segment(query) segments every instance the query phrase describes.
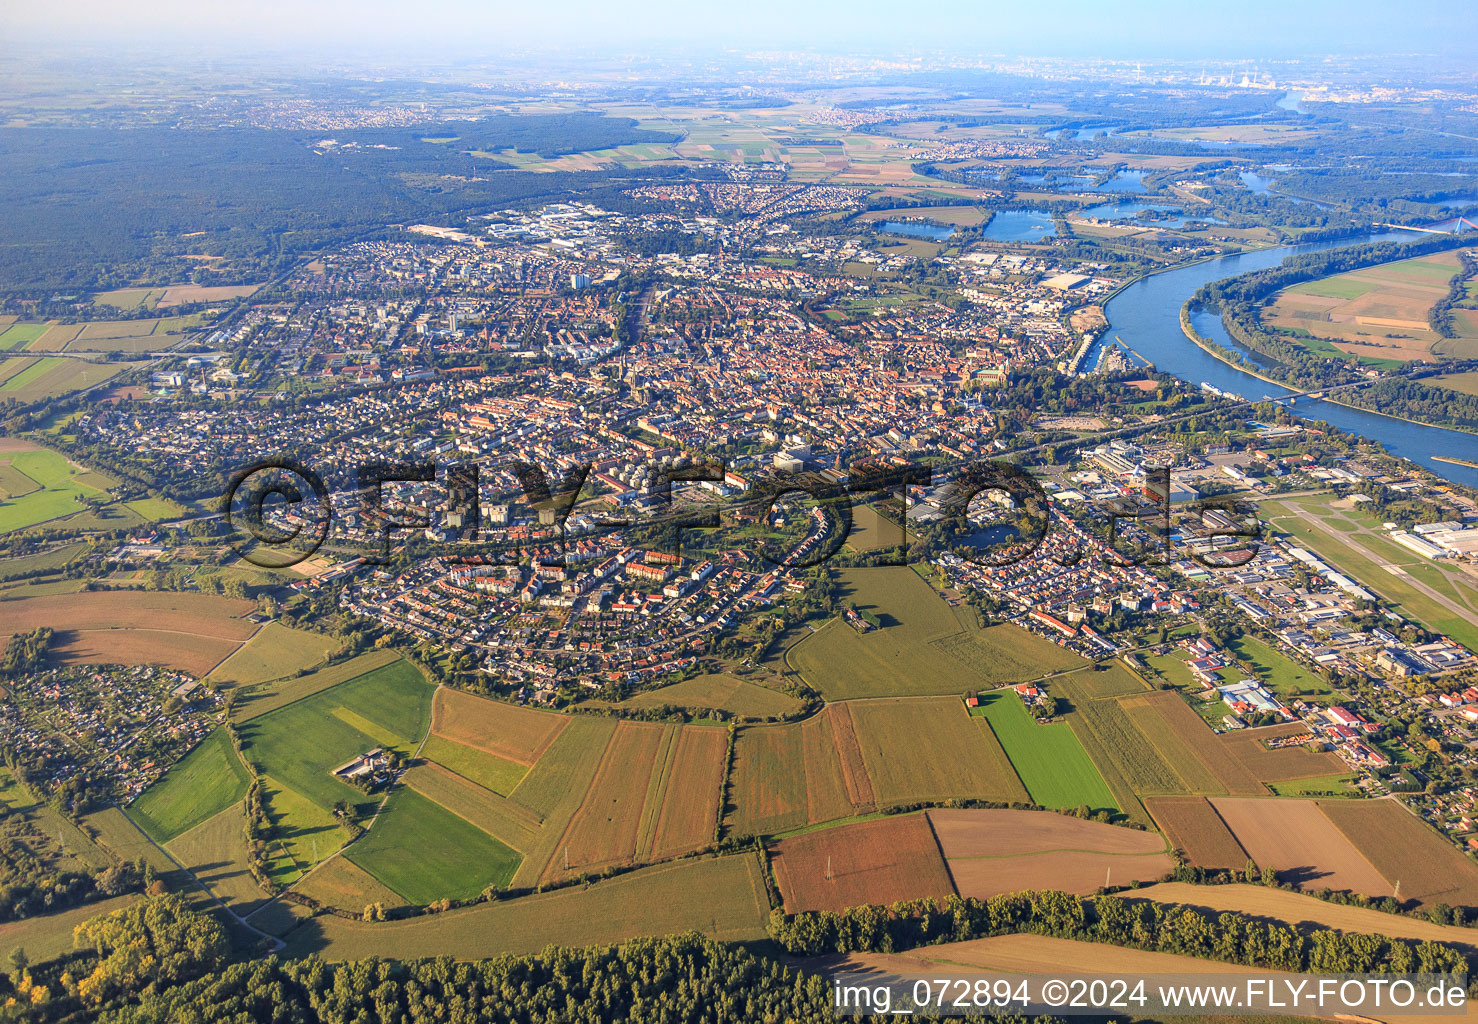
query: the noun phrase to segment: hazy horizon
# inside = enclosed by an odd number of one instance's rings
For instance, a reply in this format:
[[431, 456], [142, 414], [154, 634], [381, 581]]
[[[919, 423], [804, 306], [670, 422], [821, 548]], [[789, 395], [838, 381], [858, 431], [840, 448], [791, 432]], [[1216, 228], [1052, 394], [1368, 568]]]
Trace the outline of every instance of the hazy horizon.
[[282, 0], [252, 4], [175, 0], [123, 7], [98, 0], [59, 0], [45, 5], [13, 5], [0, 14], [0, 27], [10, 39], [36, 44], [196, 49], [204, 53], [301, 52], [340, 55], [476, 58], [529, 49], [564, 49], [618, 54], [650, 48], [667, 52], [719, 53], [737, 49], [800, 49], [820, 52], [993, 54], [1131, 59], [1270, 59], [1317, 55], [1458, 54], [1471, 45], [1478, 7], [1458, 0], [1440, 0], [1394, 12], [1387, 4], [1325, 0], [1296, 4], [1251, 0], [1226, 8], [1148, 0], [1127, 7], [1065, 0], [1049, 8], [948, 2], [908, 11], [875, 2], [844, 4], [829, 0], [802, 6], [765, 0], [743, 5], [658, 1], [640, 4], [571, 0], [555, 5], [437, 0], [411, 5], [375, 0], [328, 0], [305, 8]]

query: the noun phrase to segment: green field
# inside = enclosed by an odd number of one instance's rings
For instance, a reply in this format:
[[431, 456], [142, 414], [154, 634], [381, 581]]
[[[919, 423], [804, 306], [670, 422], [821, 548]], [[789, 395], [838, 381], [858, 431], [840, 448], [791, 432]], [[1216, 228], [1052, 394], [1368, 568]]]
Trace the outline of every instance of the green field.
[[39, 338], [49, 328], [44, 324], [14, 324], [0, 334], [0, 350], [9, 350], [22, 348], [27, 344]]
[[0, 502], [0, 533], [21, 529], [85, 510], [81, 499], [89, 497], [105, 497], [106, 491], [95, 483], [112, 484], [96, 475], [74, 469], [61, 453], [41, 448], [29, 450], [0, 453], [0, 462], [8, 462], [11, 471], [20, 473], [34, 481], [38, 488], [19, 496]]
[[471, 899], [490, 885], [505, 888], [522, 859], [511, 848], [406, 786], [396, 787], [375, 824], [366, 835], [347, 849], [345, 856], [413, 904], [424, 905], [442, 898]]
[[1001, 683], [1031, 680], [1049, 673], [1082, 666], [1083, 659], [1010, 623], [980, 629], [970, 607], [948, 605], [917, 573], [905, 566], [843, 570], [838, 574], [842, 601], [877, 616], [883, 626], [863, 635], [838, 618], [796, 644], [785, 657], [790, 666], [829, 701], [882, 696], [963, 694], [967, 690], [989, 689]]
[[1068, 724], [1061, 722], [1040, 726], [1029, 713], [1018, 695], [1013, 690], [1000, 690], [980, 695], [980, 706], [972, 712], [986, 719], [1034, 802], [1043, 808], [1072, 809], [1085, 805], [1091, 809], [1121, 810], [1104, 780]]
[[82, 542], [74, 542], [41, 553], [0, 560], [0, 579], [14, 578], [28, 575], [35, 572], [63, 568], [85, 551], [89, 546]]
[[1258, 638], [1245, 634], [1231, 642], [1230, 647], [1239, 659], [1253, 666], [1259, 679], [1283, 699], [1297, 698], [1317, 702], [1329, 702], [1335, 698], [1327, 683], [1312, 672], [1294, 662]]
[[232, 708], [232, 717], [238, 724], [271, 712], [398, 660], [398, 655], [389, 650], [375, 650], [303, 675], [250, 687], [238, 697]]
[[251, 778], [232, 746], [226, 730], [222, 728], [215, 731], [166, 772], [164, 776], [129, 805], [128, 814], [149, 837], [162, 845], [224, 810], [244, 797]]
[[[357, 807], [360, 817], [370, 814], [379, 801], [331, 775], [334, 769], [373, 747], [389, 746], [408, 756], [429, 728], [430, 704], [433, 688], [413, 664], [399, 660], [237, 726], [245, 752], [258, 770], [326, 813], [341, 799]], [[321, 857], [333, 850], [320, 850]]]
[[1344, 793], [1355, 793], [1351, 783], [1356, 776], [1348, 774], [1332, 775], [1277, 782], [1266, 783], [1278, 796], [1299, 797], [1311, 794]]
[[721, 709], [741, 718], [762, 718], [779, 717], [799, 711], [803, 706], [800, 701], [783, 692], [726, 674], [709, 674], [634, 695], [621, 703], [623, 707], [647, 708], [664, 705], [703, 710]]
[[526, 766], [518, 763], [437, 735], [429, 737], [422, 750], [422, 757], [435, 762], [463, 777], [502, 796], [509, 796], [531, 770]]
[[339, 642], [325, 635], [269, 622], [244, 645], [213, 670], [207, 678], [211, 682], [225, 685], [248, 686], [295, 675], [323, 662], [339, 647]]
[[156, 498], [145, 498], [127, 502], [127, 507], [146, 521], [157, 521], [179, 516], [184, 513], [184, 509], [170, 501]]

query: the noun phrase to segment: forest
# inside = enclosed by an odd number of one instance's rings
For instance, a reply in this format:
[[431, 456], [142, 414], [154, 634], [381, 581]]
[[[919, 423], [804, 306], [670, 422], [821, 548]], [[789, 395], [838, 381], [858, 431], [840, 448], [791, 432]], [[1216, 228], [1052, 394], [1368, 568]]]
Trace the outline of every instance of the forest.
[[44, 293], [196, 279], [212, 285], [262, 281], [290, 268], [296, 254], [362, 237], [394, 224], [432, 220], [589, 187], [611, 179], [609, 172], [541, 173], [509, 170], [506, 163], [471, 153], [508, 149], [551, 155], [638, 142], [668, 142], [670, 136], [635, 128], [632, 119], [574, 114], [511, 116], [392, 129], [357, 129], [334, 133], [262, 129], [209, 130], [0, 128], [0, 202], [7, 211], [8, 243], [0, 253], [0, 293]]

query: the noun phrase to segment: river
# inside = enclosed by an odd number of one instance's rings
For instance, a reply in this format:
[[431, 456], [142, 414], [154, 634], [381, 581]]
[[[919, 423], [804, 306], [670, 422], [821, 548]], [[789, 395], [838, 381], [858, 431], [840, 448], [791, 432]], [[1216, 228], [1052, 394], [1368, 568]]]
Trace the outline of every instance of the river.
[[[1120, 291], [1105, 307], [1110, 327], [1089, 353], [1084, 365], [1095, 366], [1105, 344], [1112, 345], [1115, 336], [1156, 367], [1193, 384], [1205, 383], [1252, 400], [1289, 394], [1292, 390], [1257, 378], [1210, 355], [1185, 336], [1180, 327], [1180, 308], [1206, 282], [1274, 266], [1288, 255], [1390, 239], [1415, 240], [1420, 236], [1410, 232], [1395, 231], [1360, 239], [1235, 254], [1144, 278]], [[1433, 454], [1478, 461], [1478, 435], [1436, 427], [1423, 426], [1326, 401], [1299, 399], [1292, 411], [1302, 417], [1323, 420], [1353, 434], [1381, 442], [1391, 453], [1413, 460], [1441, 477], [1478, 489], [1478, 469], [1433, 460]], [[1215, 315], [1197, 316], [1195, 326], [1206, 336], [1229, 348], [1238, 349]]]

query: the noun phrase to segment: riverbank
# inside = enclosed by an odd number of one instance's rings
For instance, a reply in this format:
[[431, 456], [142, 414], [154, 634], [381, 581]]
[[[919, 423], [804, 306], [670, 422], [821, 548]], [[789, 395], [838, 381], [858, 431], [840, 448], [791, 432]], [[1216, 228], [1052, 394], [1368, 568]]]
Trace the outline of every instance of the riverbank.
[[[1190, 299], [1181, 308], [1180, 320], [1182, 331], [1188, 339], [1210, 355], [1234, 369], [1294, 393], [1298, 393], [1296, 388], [1236, 361], [1220, 346], [1201, 335], [1190, 321]], [[1434, 423], [1390, 412], [1345, 402], [1326, 394], [1318, 400], [1358, 412], [1365, 412], [1418, 426], [1452, 431], [1478, 436], [1478, 430], [1456, 425]], [[1432, 456], [1440, 461], [1478, 468], [1465, 461]], [[1371, 386], [1380, 382], [1378, 378], [1370, 381]]]

